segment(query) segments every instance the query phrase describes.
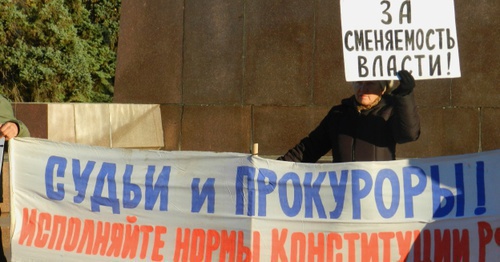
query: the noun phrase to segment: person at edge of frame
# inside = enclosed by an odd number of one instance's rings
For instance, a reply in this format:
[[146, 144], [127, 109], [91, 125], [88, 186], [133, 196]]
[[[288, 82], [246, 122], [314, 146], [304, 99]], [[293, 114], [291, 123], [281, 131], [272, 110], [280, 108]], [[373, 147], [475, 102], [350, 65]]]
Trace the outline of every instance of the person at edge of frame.
[[420, 120], [414, 96], [415, 79], [407, 70], [402, 70], [397, 73], [400, 85], [392, 91], [393, 81], [360, 81], [352, 83], [354, 93], [351, 97], [343, 99], [340, 104], [332, 107], [327, 115], [313, 131], [296, 145], [277, 159], [286, 161], [314, 163], [331, 150], [332, 152], [333, 162], [372, 161], [396, 160], [396, 145], [417, 140], [420, 134]]
[[[4, 97], [0, 95], [0, 138], [4, 136], [6, 143], [11, 139], [15, 137], [29, 137], [30, 133], [28, 129], [24, 123], [19, 120], [15, 118], [12, 107], [12, 104]], [[1, 227], [0, 230], [0, 262], [7, 261], [4, 251], [3, 247], [2, 234]], [[4, 145], [4, 149], [7, 147]], [[0, 192], [4, 192], [1, 189]]]

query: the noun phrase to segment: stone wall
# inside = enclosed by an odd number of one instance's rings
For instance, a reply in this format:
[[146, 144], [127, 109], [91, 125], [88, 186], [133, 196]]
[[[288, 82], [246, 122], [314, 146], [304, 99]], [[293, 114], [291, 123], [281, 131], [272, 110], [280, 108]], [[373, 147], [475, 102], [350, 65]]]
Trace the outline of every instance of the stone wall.
[[[252, 1], [139, 0], [122, 2], [119, 46], [115, 90], [115, 103], [153, 103], [161, 105], [166, 150], [197, 150], [249, 152], [253, 143], [259, 143], [259, 154], [272, 157], [282, 154], [315, 127], [331, 106], [350, 94], [351, 90], [344, 77], [339, 1], [326, 1], [322, 0], [298, 1], [257, 0]], [[437, 156], [470, 153], [500, 148], [500, 92], [498, 88], [500, 57], [499, 43], [500, 35], [499, 26], [500, 1], [492, 0], [475, 2], [455, 0], [455, 8], [462, 78], [417, 81], [416, 96], [422, 120], [422, 136], [417, 142], [401, 145], [398, 149], [398, 158]]]

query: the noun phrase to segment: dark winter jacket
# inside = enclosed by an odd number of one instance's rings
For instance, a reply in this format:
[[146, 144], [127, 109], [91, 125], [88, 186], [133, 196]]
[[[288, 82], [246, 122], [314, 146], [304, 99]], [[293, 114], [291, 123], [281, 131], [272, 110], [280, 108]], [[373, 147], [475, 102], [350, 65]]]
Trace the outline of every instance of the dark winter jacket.
[[288, 161], [314, 163], [331, 149], [334, 162], [366, 161], [395, 160], [396, 144], [417, 140], [420, 133], [420, 122], [413, 94], [404, 96], [384, 95], [376, 106], [369, 109], [358, 112], [354, 96], [343, 100], [341, 104], [333, 107], [317, 128], [284, 155], [277, 159]]

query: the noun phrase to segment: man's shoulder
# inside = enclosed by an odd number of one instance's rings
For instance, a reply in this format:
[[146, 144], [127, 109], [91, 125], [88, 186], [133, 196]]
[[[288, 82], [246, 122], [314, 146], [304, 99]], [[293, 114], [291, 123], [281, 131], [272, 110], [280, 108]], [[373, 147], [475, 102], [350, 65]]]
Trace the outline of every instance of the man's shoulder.
[[335, 115], [344, 114], [347, 112], [353, 111], [354, 109], [353, 102], [351, 98], [345, 98], [347, 99], [343, 99], [340, 104], [337, 104], [331, 107], [331, 108], [329, 111], [328, 115], [332, 116]]

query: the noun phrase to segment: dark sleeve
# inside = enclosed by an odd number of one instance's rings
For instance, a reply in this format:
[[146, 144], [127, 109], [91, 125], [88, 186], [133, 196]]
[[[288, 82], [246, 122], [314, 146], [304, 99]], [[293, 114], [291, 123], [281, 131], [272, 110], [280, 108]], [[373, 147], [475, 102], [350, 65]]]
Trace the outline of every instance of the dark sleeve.
[[405, 96], [393, 95], [393, 104], [394, 108], [393, 114], [391, 122], [395, 143], [404, 143], [414, 141], [418, 139], [420, 134], [420, 120], [413, 92]]
[[278, 160], [297, 162], [315, 163], [316, 162], [331, 149], [331, 144], [329, 140], [329, 127], [333, 120], [330, 116], [332, 114], [328, 114], [321, 122], [308, 136], [304, 138], [296, 145], [292, 148], [284, 155], [278, 158]]

